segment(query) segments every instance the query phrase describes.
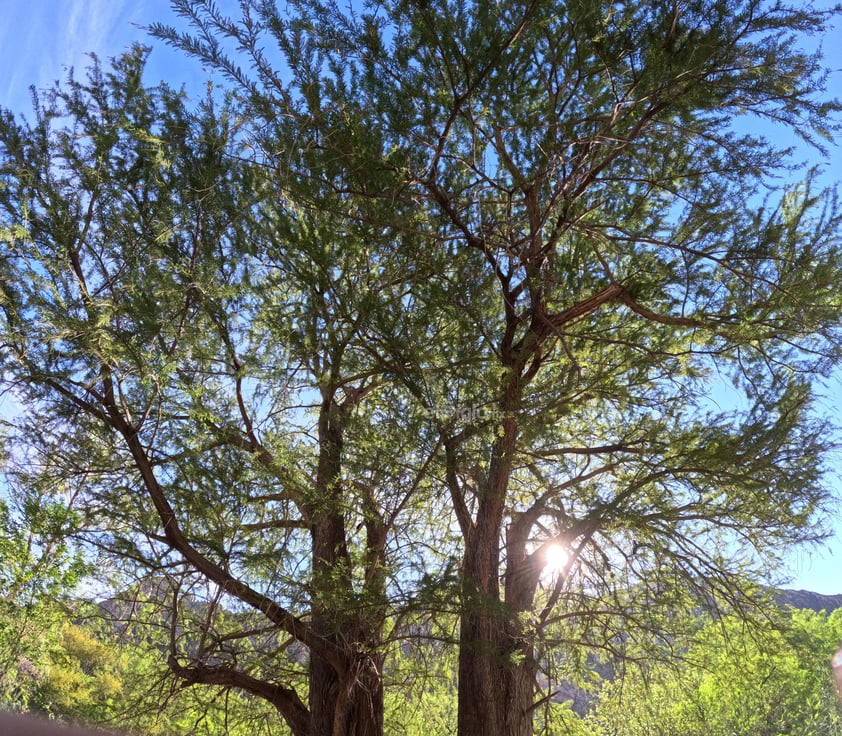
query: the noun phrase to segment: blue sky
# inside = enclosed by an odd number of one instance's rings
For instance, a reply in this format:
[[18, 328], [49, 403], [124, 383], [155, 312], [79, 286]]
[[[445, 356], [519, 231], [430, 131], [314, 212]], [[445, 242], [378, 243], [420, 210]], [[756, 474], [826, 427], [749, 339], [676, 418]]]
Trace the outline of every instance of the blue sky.
[[[48, 87], [54, 80], [65, 77], [66, 68], [72, 66], [81, 74], [88, 63], [87, 52], [95, 52], [103, 61], [126, 50], [132, 42], [152, 43], [140, 27], [156, 21], [171, 22], [174, 18], [168, 0], [0, 0], [3, 21], [0, 30], [0, 105], [17, 113], [30, 111], [29, 86]], [[842, 593], [842, 519], [837, 519], [838, 535], [821, 548], [794, 550], [788, 555], [793, 578], [788, 587], [807, 589], [826, 594]], [[185, 62], [181, 55], [155, 42], [147, 73], [147, 81], [151, 83], [163, 78], [174, 86], [186, 85], [194, 89], [209, 77], [195, 62]], [[839, 415], [839, 402], [842, 397], [842, 383], [835, 379], [828, 387], [824, 408], [836, 420]], [[833, 68], [842, 69], [842, 44], [828, 38], [824, 45], [829, 54], [828, 64]], [[833, 151], [827, 176], [842, 177], [842, 140]], [[831, 92], [842, 98], [842, 70], [831, 76]], [[235, 15], [237, 3], [230, 0], [217, 0], [221, 7], [231, 6]], [[837, 462], [842, 476], [842, 457]]]

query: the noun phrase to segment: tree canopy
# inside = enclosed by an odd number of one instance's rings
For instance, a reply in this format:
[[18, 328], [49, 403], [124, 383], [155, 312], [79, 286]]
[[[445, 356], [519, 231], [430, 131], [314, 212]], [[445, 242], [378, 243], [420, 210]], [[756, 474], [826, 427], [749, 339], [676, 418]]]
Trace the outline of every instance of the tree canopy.
[[[834, 367], [840, 342], [840, 221], [834, 192], [819, 190], [813, 170], [792, 178], [793, 156], [776, 131], [794, 133], [819, 149], [838, 132], [840, 104], [827, 96], [821, 57], [801, 50], [796, 34], [824, 33], [834, 12], [762, 2], [373, 2], [364, 4], [243, 2], [239, 19], [202, 0], [173, 2], [187, 29], [154, 26], [153, 33], [226, 74], [227, 87], [194, 104], [166, 86], [144, 87], [141, 48], [41, 97], [31, 124], [4, 113], [0, 125], [0, 338], [3, 381], [25, 407], [11, 433], [20, 478], [74, 500], [76, 536], [136, 587], [150, 628], [165, 620], [167, 665], [185, 684], [234, 687], [270, 702], [293, 734], [380, 735], [390, 655], [433, 636], [458, 650], [459, 736], [533, 733], [536, 709], [563, 677], [591, 667], [595, 651], [622, 658], [638, 638], [670, 639], [680, 622], [672, 613], [693, 606], [724, 606], [748, 616], [760, 603], [751, 582], [790, 546], [822, 535], [815, 523], [832, 499], [822, 476], [829, 429], [813, 410], [812, 379]], [[548, 551], [562, 546], [566, 562], [551, 571]]]

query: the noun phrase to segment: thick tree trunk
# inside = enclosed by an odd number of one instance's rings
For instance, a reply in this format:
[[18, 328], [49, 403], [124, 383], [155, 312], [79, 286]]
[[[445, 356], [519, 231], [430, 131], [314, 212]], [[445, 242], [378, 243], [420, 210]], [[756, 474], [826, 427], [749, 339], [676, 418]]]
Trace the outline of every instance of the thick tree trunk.
[[332, 667], [318, 657], [311, 654], [309, 673], [310, 734], [333, 734], [333, 725], [335, 710], [335, 705], [338, 697], [339, 687], [338, 675]]
[[313, 605], [312, 628], [346, 651], [344, 665], [340, 671], [311, 653], [309, 706], [311, 715], [310, 736], [383, 736], [383, 710], [382, 657], [370, 653], [379, 637], [378, 632], [358, 617], [367, 616], [365, 611], [348, 611], [340, 602], [354, 597], [349, 580], [336, 578], [337, 573], [348, 574], [340, 568], [347, 562], [343, 516], [336, 514], [324, 514], [313, 527], [314, 579], [317, 590], [332, 585], [331, 593], [341, 605], [332, 607], [319, 600]]
[[[466, 548], [462, 570], [463, 609], [460, 620], [458, 736], [532, 736], [532, 718], [536, 667], [532, 644], [524, 633], [520, 614], [530, 606], [534, 586], [520, 574], [528, 571], [522, 544], [508, 544], [505, 600], [500, 595], [501, 552], [500, 538], [517, 429], [516, 420], [509, 418], [502, 423], [502, 431], [493, 451], [487, 479], [479, 494], [476, 521], [466, 538]], [[504, 408], [507, 414], [514, 415], [519, 387], [515, 380], [510, 386]]]
[[340, 689], [332, 732], [334, 736], [383, 736], [383, 720], [384, 698], [382, 678], [383, 657], [361, 654], [353, 659], [340, 681]]
[[383, 736], [383, 718], [384, 698], [382, 678], [382, 656], [351, 652], [366, 646], [366, 642], [356, 643], [343, 638], [343, 644], [350, 650], [347, 665], [340, 674], [317, 656], [312, 657], [310, 664], [310, 736]]
[[[335, 568], [344, 562], [347, 556], [345, 542], [344, 520], [338, 513], [322, 512], [315, 517], [311, 530], [311, 545], [313, 558], [311, 626], [316, 632], [342, 648], [346, 647], [340, 636], [341, 621], [337, 616], [337, 612], [328, 604], [331, 599], [342, 599], [341, 591], [332, 589], [345, 583], [340, 577], [334, 580]], [[311, 716], [310, 736], [323, 735], [335, 736], [333, 727], [337, 702], [340, 690], [340, 674], [335, 667], [311, 652], [309, 672], [309, 705]], [[326, 448], [322, 446], [322, 465]]]
[[383, 711], [382, 658], [370, 654], [379, 639], [379, 625], [372, 627], [364, 618], [367, 611], [347, 605], [355, 598], [349, 575], [351, 563], [347, 545], [341, 477], [342, 429], [342, 411], [328, 391], [322, 407], [319, 424], [320, 455], [317, 476], [320, 504], [310, 509], [311, 531], [313, 601], [311, 615], [312, 629], [345, 650], [343, 666], [339, 669], [311, 653], [309, 682], [310, 736], [383, 736]]
[[536, 670], [532, 645], [521, 635], [517, 614], [507, 615], [507, 605], [499, 601], [489, 600], [486, 606], [479, 605], [461, 616], [460, 635], [458, 711], [458, 736], [532, 736], [532, 719]]

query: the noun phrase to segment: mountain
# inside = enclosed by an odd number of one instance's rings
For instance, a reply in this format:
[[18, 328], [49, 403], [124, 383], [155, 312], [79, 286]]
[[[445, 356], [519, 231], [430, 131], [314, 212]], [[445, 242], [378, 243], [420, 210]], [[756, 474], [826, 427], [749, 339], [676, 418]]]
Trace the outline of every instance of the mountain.
[[816, 612], [823, 611], [830, 612], [842, 607], [842, 594], [832, 595], [826, 595], [804, 590], [778, 590], [775, 595], [776, 599], [781, 605], [790, 606], [799, 609], [808, 609]]

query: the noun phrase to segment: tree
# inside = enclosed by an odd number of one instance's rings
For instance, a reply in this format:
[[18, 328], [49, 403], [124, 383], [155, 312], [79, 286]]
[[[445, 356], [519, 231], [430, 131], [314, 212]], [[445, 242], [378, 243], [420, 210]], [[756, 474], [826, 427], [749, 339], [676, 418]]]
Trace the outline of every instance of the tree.
[[840, 713], [833, 680], [828, 663], [841, 635], [842, 611], [818, 614], [811, 611], [790, 610], [780, 614], [762, 631], [750, 628], [738, 616], [706, 621], [688, 641], [675, 642], [683, 652], [681, 662], [664, 662], [647, 667], [645, 672], [606, 685], [597, 702], [594, 724], [601, 734], [705, 734], [711, 736], [722, 734], [799, 734], [803, 736], [829, 736], [840, 731]]
[[[839, 218], [831, 193], [817, 193], [813, 177], [783, 192], [772, 177], [791, 161], [774, 141], [740, 133], [731, 122], [742, 114], [765, 118], [816, 143], [835, 131], [839, 104], [825, 101], [819, 58], [799, 51], [790, 34], [822, 31], [833, 14], [741, 0], [717, 3], [395, 2], [343, 10], [338, 4], [243, 2], [241, 20], [229, 20], [210, 2], [182, 0], [173, 4], [197, 35], [158, 26], [154, 32], [229, 75], [236, 97], [209, 98], [192, 111], [169, 89], [143, 89], [138, 54], [55, 92], [29, 128], [6, 115], [1, 126], [3, 371], [28, 407], [15, 439], [41, 449], [44, 479], [59, 479], [86, 501], [78, 535], [119, 563], [125, 576], [146, 576], [137, 594], [156, 611], [147, 624], [167, 620], [168, 664], [186, 684], [237, 687], [272, 703], [294, 734], [380, 734], [383, 729], [383, 669], [392, 643], [424, 636], [438, 615], [458, 615], [458, 733], [528, 735], [546, 693], [536, 694], [536, 676], [590, 667], [592, 651], [627, 651], [639, 636], [668, 636], [682, 607], [723, 602], [746, 613], [755, 605], [744, 579], [793, 543], [818, 537], [814, 521], [830, 497], [821, 480], [826, 428], [811, 413], [810, 377], [832, 366], [839, 341]], [[722, 376], [733, 379], [734, 411], [718, 412], [708, 396]], [[568, 561], [551, 575], [546, 564], [552, 544], [563, 545]], [[246, 70], [226, 49], [247, 55]]]
[[0, 708], [12, 710], [26, 710], [33, 695], [33, 679], [36, 664], [54, 644], [66, 609], [67, 594], [89, 569], [78, 550], [70, 543], [69, 533], [73, 526], [74, 511], [71, 503], [57, 501], [54, 490], [39, 484], [30, 484], [8, 472], [5, 476], [5, 498], [0, 501], [0, 558], [2, 565], [0, 576], [0, 698]]
[[[376, 385], [380, 371], [357, 341], [404, 298], [400, 259], [391, 259], [380, 272], [368, 267], [365, 233], [326, 215], [311, 218], [298, 202], [279, 200], [260, 169], [246, 164], [235, 108], [212, 94], [191, 111], [182, 95], [164, 86], [147, 90], [141, 83], [144, 52], [138, 48], [105, 71], [96, 62], [84, 82], [73, 79], [38, 100], [33, 127], [4, 113], [0, 130], [2, 161], [2, 374], [25, 408], [15, 422], [14, 441], [43, 460], [29, 469], [29, 482], [55, 488], [59, 481], [84, 510], [76, 536], [114, 563], [115, 584], [136, 591], [133, 606], [153, 632], [165, 623], [168, 667], [187, 684], [237, 688], [272, 703], [293, 734], [370, 734], [382, 732], [385, 593], [389, 563], [386, 536], [401, 518], [424, 467], [423, 449], [404, 438], [390, 439], [391, 425], [372, 410], [354, 413]], [[344, 448], [349, 426], [359, 442]]]
[[[811, 521], [829, 497], [821, 479], [825, 431], [811, 412], [810, 378], [836, 359], [839, 319], [839, 216], [832, 193], [817, 191], [813, 175], [785, 190], [776, 179], [793, 161], [779, 136], [788, 130], [818, 148], [838, 130], [839, 104], [826, 98], [820, 57], [801, 50], [796, 35], [824, 32], [833, 12], [748, 0], [705, 2], [386, 2], [348, 8], [333, 2], [245, 3], [241, 21], [228, 19], [211, 2], [174, 2], [196, 34], [156, 25], [155, 34], [229, 75], [250, 110], [249, 138], [274, 173], [277, 188], [378, 231], [396, 253], [423, 243], [415, 261], [429, 270], [406, 297], [426, 310], [428, 329], [371, 340], [369, 351], [411, 398], [407, 416], [426, 416], [425, 431], [440, 446], [436, 479], [447, 492], [461, 536], [460, 595], [459, 734], [530, 734], [542, 636], [574, 658], [585, 647], [621, 649], [635, 631], [666, 630], [670, 621], [653, 610], [722, 602], [747, 612], [755, 605], [743, 582], [789, 546], [817, 536]], [[566, 546], [570, 562], [539, 600], [546, 550], [554, 543]], [[709, 395], [717, 390], [734, 399], [734, 411], [718, 412]], [[774, 126], [768, 137], [745, 131], [740, 122]]]

